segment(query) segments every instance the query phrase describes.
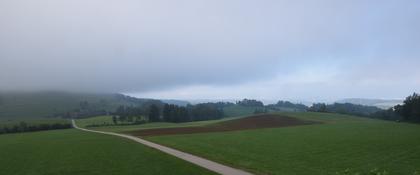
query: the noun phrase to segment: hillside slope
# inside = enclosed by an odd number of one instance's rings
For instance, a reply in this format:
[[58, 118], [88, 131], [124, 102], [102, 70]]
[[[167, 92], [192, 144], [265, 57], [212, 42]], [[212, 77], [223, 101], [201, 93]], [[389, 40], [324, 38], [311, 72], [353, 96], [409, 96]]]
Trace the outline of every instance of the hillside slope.
[[150, 99], [140, 99], [127, 96], [121, 94], [89, 93], [78, 93], [45, 91], [43, 92], [0, 92], [0, 119], [32, 118], [59, 116], [69, 112], [76, 111], [82, 109], [93, 111], [114, 111], [119, 105], [132, 105], [134, 106], [143, 104], [150, 101]]

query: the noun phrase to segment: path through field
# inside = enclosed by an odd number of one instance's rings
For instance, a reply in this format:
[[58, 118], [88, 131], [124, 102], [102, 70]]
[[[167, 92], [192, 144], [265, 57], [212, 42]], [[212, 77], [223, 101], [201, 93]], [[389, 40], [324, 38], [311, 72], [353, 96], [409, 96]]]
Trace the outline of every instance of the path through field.
[[77, 126], [74, 120], [72, 120], [72, 124], [74, 128], [85, 131], [116, 136], [117, 136], [129, 139], [161, 151], [189, 162], [217, 173], [225, 175], [252, 175], [251, 173], [247, 172], [214, 162], [194, 155], [190, 154], [177, 150], [157, 144], [140, 138], [128, 135], [115, 133], [111, 132], [98, 131], [81, 128]]

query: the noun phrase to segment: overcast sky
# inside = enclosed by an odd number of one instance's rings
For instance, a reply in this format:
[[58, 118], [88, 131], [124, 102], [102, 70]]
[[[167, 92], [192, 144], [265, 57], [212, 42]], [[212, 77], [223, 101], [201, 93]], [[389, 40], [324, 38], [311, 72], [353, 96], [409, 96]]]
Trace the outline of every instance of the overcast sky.
[[142, 97], [184, 99], [225, 99], [234, 98], [326, 100], [354, 97], [377, 98], [402, 98], [416, 91], [420, 93], [420, 0], [350, 0], [346, 1], [328, 0], [182, 0], [35, 0], [0, 0], [0, 90], [55, 90], [109, 92], [122, 92]]

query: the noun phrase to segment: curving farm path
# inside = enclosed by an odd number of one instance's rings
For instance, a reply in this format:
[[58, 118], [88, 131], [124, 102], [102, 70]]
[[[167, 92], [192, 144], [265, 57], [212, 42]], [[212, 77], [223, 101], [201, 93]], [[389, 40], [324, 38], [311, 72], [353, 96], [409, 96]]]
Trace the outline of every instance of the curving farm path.
[[100, 131], [92, 130], [87, 129], [78, 127], [75, 122], [76, 121], [72, 120], [72, 124], [75, 129], [78, 129], [84, 131], [97, 133], [109, 135], [117, 136], [129, 139], [150, 147], [161, 151], [189, 162], [217, 173], [224, 175], [251, 175], [253, 174], [239, 169], [234, 168], [214, 162], [210, 160], [206, 159], [187, 153], [171, 148], [154, 143], [140, 138], [128, 135], [111, 132]]

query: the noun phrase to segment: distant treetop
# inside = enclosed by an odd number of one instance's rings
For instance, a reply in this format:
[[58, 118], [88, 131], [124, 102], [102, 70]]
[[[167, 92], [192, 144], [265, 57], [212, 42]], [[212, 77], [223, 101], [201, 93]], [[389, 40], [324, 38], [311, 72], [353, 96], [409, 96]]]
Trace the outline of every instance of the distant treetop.
[[238, 105], [250, 107], [264, 107], [264, 104], [260, 101], [259, 101], [252, 99], [246, 99], [246, 98], [242, 100], [237, 102]]

